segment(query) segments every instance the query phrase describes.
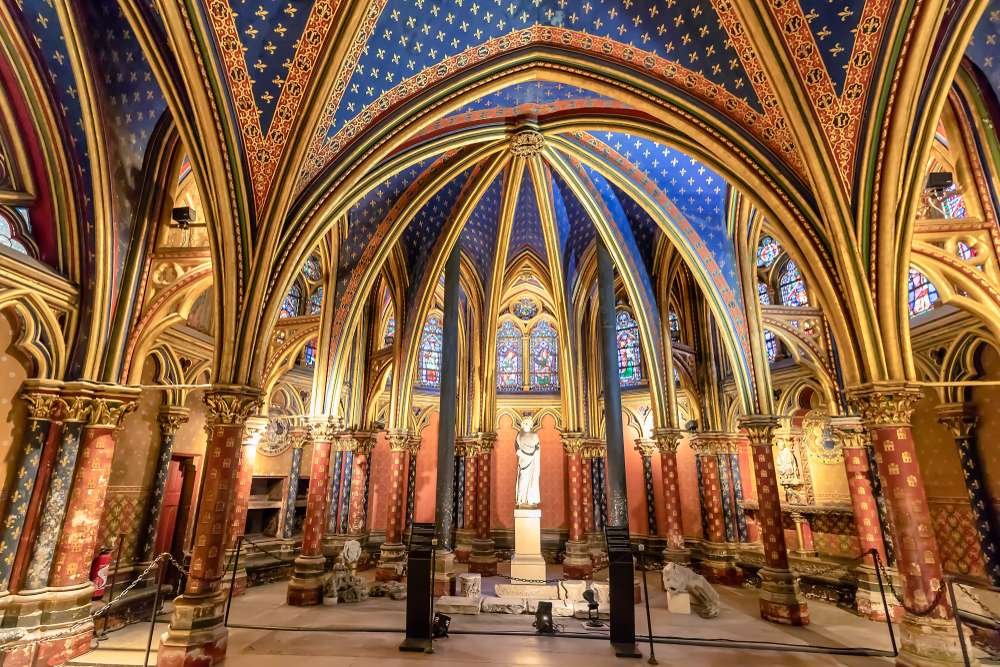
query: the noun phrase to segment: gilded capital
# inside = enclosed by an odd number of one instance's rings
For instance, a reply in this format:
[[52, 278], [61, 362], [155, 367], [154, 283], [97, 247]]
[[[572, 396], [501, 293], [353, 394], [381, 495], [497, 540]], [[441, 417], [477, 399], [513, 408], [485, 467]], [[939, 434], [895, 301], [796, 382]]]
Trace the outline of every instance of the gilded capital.
[[262, 415], [254, 415], [247, 418], [244, 423], [243, 444], [247, 446], [256, 446], [260, 442], [268, 428], [269, 422], [269, 418]]
[[307, 425], [299, 425], [292, 428], [289, 433], [290, 442], [293, 449], [302, 449], [311, 440], [311, 433]]
[[243, 426], [247, 419], [258, 412], [263, 402], [259, 391], [245, 386], [223, 386], [215, 386], [204, 394], [203, 401], [208, 409], [208, 426], [223, 425]]
[[418, 433], [410, 433], [407, 444], [407, 448], [411, 455], [415, 456], [420, 450], [422, 442], [422, 436]]
[[717, 432], [707, 431], [694, 434], [690, 443], [692, 450], [698, 455], [712, 455], [729, 452], [729, 443], [734, 437], [722, 432]]
[[902, 383], [872, 383], [849, 390], [849, 401], [860, 415], [868, 428], [910, 426], [915, 403], [921, 398], [922, 393], [918, 387]]
[[485, 454], [490, 454], [493, 450], [497, 438], [496, 433], [490, 432], [480, 432], [475, 434], [477, 451], [480, 455]]
[[870, 436], [860, 417], [856, 416], [848, 416], [844, 417], [834, 417], [830, 419], [833, 438], [840, 449], [864, 449], [870, 442]]
[[55, 410], [58, 406], [58, 395], [49, 392], [27, 391], [21, 393], [21, 398], [28, 407], [28, 418], [34, 420], [49, 420], [53, 419]]
[[329, 416], [311, 417], [308, 423], [309, 435], [312, 442], [317, 443], [334, 443], [337, 439], [341, 431], [338, 422]]
[[937, 408], [938, 422], [947, 427], [956, 439], [970, 438], [975, 431], [978, 419], [973, 406], [962, 403], [943, 404]]
[[574, 431], [563, 431], [561, 435], [562, 446], [566, 454], [571, 456], [581, 454], [584, 447], [584, 436], [582, 432]]
[[584, 443], [582, 451], [583, 458], [590, 459], [604, 458], [606, 453], [607, 445], [602, 439], [594, 438], [584, 438]]
[[115, 390], [106, 394], [100, 394], [93, 397], [91, 401], [88, 423], [91, 426], [115, 429], [119, 428], [125, 416], [137, 408], [138, 389], [121, 388], [122, 391]]
[[514, 135], [510, 140], [509, 149], [512, 154], [522, 157], [532, 157], [539, 154], [544, 147], [545, 141], [543, 135], [535, 130], [523, 130]]
[[676, 453], [684, 433], [682, 430], [674, 428], [659, 428], [654, 431], [654, 439], [661, 454], [670, 453]]
[[411, 437], [411, 433], [404, 429], [394, 429], [387, 431], [386, 436], [390, 451], [395, 452], [404, 452], [409, 450], [409, 444]]
[[776, 417], [769, 415], [749, 415], [739, 419], [739, 426], [743, 429], [746, 434], [751, 446], [756, 447], [772, 447], [774, 432], [780, 423]]
[[635, 448], [643, 458], [649, 458], [658, 452], [658, 446], [656, 441], [652, 439], [640, 438], [635, 439]]
[[161, 409], [157, 417], [161, 435], [166, 436], [174, 436], [180, 427], [189, 420], [189, 410], [181, 407], [170, 406]]
[[370, 431], [353, 431], [352, 434], [354, 438], [356, 452], [364, 456], [370, 456], [377, 442], [377, 433]]

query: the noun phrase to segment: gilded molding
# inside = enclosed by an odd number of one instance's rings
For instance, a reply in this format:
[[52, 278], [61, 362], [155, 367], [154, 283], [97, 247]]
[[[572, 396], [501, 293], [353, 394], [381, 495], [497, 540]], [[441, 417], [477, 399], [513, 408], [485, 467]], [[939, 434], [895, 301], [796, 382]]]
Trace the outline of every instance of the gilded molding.
[[243, 426], [249, 417], [257, 413], [263, 402], [259, 391], [246, 387], [217, 387], [205, 393], [203, 400], [208, 409], [207, 426], [226, 425]]
[[562, 444], [564, 451], [567, 455], [572, 456], [581, 454], [584, 448], [584, 435], [582, 432], [568, 431], [564, 431], [561, 435]]
[[410, 442], [412, 435], [410, 432], [404, 429], [395, 429], [387, 431], [386, 436], [390, 451], [395, 452], [403, 452], [410, 451]]
[[162, 436], [174, 436], [180, 427], [189, 420], [189, 410], [184, 408], [172, 407], [162, 409], [157, 416], [160, 431]]
[[683, 437], [684, 431], [674, 428], [660, 428], [654, 430], [654, 439], [658, 449], [661, 454], [666, 454], [668, 453], [675, 454]]
[[831, 431], [838, 448], [842, 450], [849, 449], [863, 449], [870, 445], [870, 436], [860, 417], [854, 416], [831, 418]]
[[948, 428], [956, 439], [967, 439], [973, 437], [978, 421], [975, 409], [972, 405], [961, 403], [954, 403], [937, 406], [938, 422]]
[[739, 419], [739, 426], [743, 429], [747, 436], [752, 447], [772, 447], [774, 440], [774, 431], [779, 427], [779, 421], [776, 417], [769, 415], [749, 415]]
[[509, 149], [512, 154], [520, 157], [529, 158], [539, 155], [544, 148], [545, 144], [544, 136], [539, 132], [535, 130], [524, 130], [515, 134], [511, 139], [509, 143]]
[[32, 420], [52, 420], [58, 406], [58, 396], [52, 393], [33, 391], [21, 393], [21, 398], [29, 408], [28, 418]]
[[848, 393], [849, 401], [862, 418], [868, 428], [911, 426], [911, 419], [915, 404], [923, 395], [918, 387], [902, 383], [895, 384], [885, 383], [874, 383], [850, 389]]

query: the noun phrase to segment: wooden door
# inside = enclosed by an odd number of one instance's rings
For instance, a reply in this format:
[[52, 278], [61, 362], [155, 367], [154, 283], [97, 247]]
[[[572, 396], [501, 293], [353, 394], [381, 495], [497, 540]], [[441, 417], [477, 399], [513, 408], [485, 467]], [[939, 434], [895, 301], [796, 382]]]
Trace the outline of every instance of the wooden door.
[[159, 554], [171, 550], [175, 531], [184, 483], [184, 477], [181, 459], [174, 458], [170, 462], [164, 490], [163, 500], [156, 534], [155, 553]]

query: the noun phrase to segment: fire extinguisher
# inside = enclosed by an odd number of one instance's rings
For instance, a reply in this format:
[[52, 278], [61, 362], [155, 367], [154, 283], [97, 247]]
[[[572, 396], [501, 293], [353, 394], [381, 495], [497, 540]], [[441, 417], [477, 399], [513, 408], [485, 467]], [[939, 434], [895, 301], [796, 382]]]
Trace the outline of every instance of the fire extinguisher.
[[91, 567], [90, 578], [94, 586], [94, 590], [92, 596], [92, 600], [97, 600], [103, 597], [107, 585], [111, 560], [111, 550], [104, 548], [94, 559]]

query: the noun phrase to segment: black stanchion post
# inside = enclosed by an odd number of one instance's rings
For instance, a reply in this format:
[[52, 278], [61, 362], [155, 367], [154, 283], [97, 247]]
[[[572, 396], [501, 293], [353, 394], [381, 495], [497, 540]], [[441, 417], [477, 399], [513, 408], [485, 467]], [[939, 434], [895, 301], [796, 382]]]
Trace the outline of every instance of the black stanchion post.
[[968, 667], [971, 664], [967, 649], [961, 620], [954, 591], [954, 585], [953, 581], [950, 577], [946, 577], [946, 584], [949, 596], [950, 603], [955, 620], [957, 632], [963, 659], [963, 663]]
[[433, 606], [432, 597], [433, 560], [435, 523], [414, 523], [411, 528], [409, 552], [407, 556], [407, 585], [405, 638], [398, 648], [402, 651], [413, 652], [427, 652], [431, 647]]
[[161, 561], [157, 566], [156, 584], [152, 609], [150, 619], [150, 624], [144, 660], [143, 667], [148, 667], [148, 663], [151, 650], [151, 646], [155, 630], [156, 618], [158, 614], [160, 601], [161, 590], [163, 583], [163, 576], [165, 569]]
[[894, 656], [898, 655], [898, 650], [892, 624], [892, 617], [887, 600], [883, 583], [881, 571], [883, 565], [880, 559], [879, 553], [876, 549], [872, 549], [870, 553], [873, 557], [877, 580], [884, 609], [889, 636]]
[[[119, 569], [123, 543], [125, 537], [124, 533], [119, 533], [117, 541], [114, 570], [114, 574], [111, 580], [108, 590], [109, 608], [113, 601], [116, 581], [119, 574]], [[103, 615], [103, 621], [101, 631], [98, 636], [100, 640], [107, 637], [107, 627], [109, 618], [110, 610]]]
[[645, 559], [645, 545], [638, 544], [640, 567], [643, 585], [643, 594], [645, 606], [650, 653], [648, 664], [657, 665], [658, 663], [655, 657], [655, 652], [651, 622], [647, 575], [647, 571]]
[[233, 572], [229, 589], [227, 593], [227, 599], [224, 617], [224, 626], [228, 628], [228, 622], [232, 600], [234, 593], [240, 553], [244, 537], [240, 535], [237, 540], [235, 553], [233, 560]]

